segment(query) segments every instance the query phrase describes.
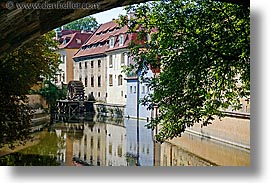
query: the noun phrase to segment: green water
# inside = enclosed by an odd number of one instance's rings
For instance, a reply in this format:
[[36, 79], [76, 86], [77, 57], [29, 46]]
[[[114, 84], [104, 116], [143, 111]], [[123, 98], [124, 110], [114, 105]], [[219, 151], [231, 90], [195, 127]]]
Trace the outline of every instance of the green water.
[[[104, 121], [96, 119], [91, 121], [69, 122], [57, 122], [40, 132], [35, 133], [40, 137], [40, 141], [35, 145], [28, 147], [17, 152], [0, 157], [0, 165], [9, 166], [213, 166], [217, 165], [214, 160], [210, 160], [197, 154], [192, 150], [193, 144], [203, 144], [207, 143], [213, 152], [226, 152], [227, 159], [231, 158], [236, 160], [236, 156], [241, 157], [246, 160], [241, 165], [247, 164], [246, 159], [249, 159], [249, 153], [230, 147], [218, 144], [214, 146], [212, 141], [186, 134], [183, 135], [183, 145], [178, 146], [167, 142], [162, 144], [156, 143], [153, 139], [153, 132], [145, 127], [146, 121], [138, 121], [134, 119], [119, 118], [121, 119], [109, 119]], [[217, 158], [217, 160], [226, 157], [223, 155]], [[185, 144], [186, 141], [191, 143]]]

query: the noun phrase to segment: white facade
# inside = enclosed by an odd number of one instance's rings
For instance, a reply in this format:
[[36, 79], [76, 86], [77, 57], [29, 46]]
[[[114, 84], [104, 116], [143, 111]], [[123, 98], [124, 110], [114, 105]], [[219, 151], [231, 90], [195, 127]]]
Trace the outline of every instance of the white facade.
[[[125, 113], [124, 115], [127, 117], [132, 117], [136, 118], [137, 116], [137, 105], [139, 101], [153, 92], [154, 91], [151, 91], [149, 87], [146, 83], [142, 83], [139, 79], [139, 82], [137, 82], [137, 77], [132, 77], [134, 78], [127, 78], [127, 100], [126, 104]], [[152, 110], [147, 110], [147, 106], [145, 106], [140, 103], [139, 104], [139, 118], [144, 119], [150, 119], [154, 117], [154, 111]], [[151, 79], [153, 76], [153, 74], [151, 70], [148, 70], [146, 75], [144, 76]], [[138, 90], [139, 90], [139, 95], [137, 95], [138, 93], [137, 94]]]
[[106, 148], [106, 165], [109, 166], [127, 166], [126, 153], [126, 128], [122, 126], [107, 124], [106, 127], [107, 131]]
[[56, 79], [55, 82], [57, 86], [62, 86], [62, 83], [66, 83], [66, 51], [65, 49], [61, 49], [56, 52], [60, 55], [59, 59], [61, 62], [58, 67], [58, 71], [56, 75]]
[[82, 61], [74, 62], [74, 80], [79, 80], [83, 82], [85, 92], [85, 96], [89, 99], [89, 96], [93, 95], [94, 98], [98, 101], [106, 102], [106, 57], [103, 56], [101, 57], [86, 59]]
[[106, 81], [107, 89], [107, 103], [117, 104], [126, 105], [127, 95], [127, 82], [125, 79], [126, 75], [122, 72], [124, 67], [127, 66], [127, 62], [128, 58], [126, 49], [122, 49], [111, 52], [108, 52], [106, 57], [107, 75], [107, 83]]

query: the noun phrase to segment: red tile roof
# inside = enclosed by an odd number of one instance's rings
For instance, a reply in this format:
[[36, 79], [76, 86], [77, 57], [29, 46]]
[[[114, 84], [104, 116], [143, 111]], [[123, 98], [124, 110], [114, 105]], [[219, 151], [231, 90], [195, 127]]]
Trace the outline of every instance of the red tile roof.
[[[105, 54], [106, 52], [115, 50], [128, 47], [128, 44], [132, 38], [131, 34], [127, 33], [128, 30], [127, 26], [120, 28], [118, 24], [113, 20], [112, 21], [102, 24], [98, 27], [98, 28], [82, 47], [78, 50], [73, 58], [77, 59], [76, 58], [88, 56], [94, 56], [102, 54]], [[112, 48], [109, 47], [109, 39], [110, 37], [114, 37], [114, 47]], [[119, 35], [122, 35], [120, 34], [124, 35], [124, 44], [120, 46], [119, 43]]]
[[[92, 34], [88, 32], [75, 32], [75, 33], [63, 35], [61, 38], [61, 40], [63, 40], [62, 44], [59, 45], [59, 49], [68, 48], [80, 48], [85, 42]], [[64, 40], [67, 40], [65, 43]], [[80, 41], [79, 43], [77, 42]]]

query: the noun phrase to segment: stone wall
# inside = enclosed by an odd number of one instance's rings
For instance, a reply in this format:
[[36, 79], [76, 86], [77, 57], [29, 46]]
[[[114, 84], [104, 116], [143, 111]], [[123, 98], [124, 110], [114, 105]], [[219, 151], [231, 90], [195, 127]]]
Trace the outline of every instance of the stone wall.
[[208, 138], [213, 139], [241, 147], [243, 148], [250, 149], [250, 120], [249, 118], [245, 118], [230, 116], [228, 116], [221, 119], [216, 118], [210, 125], [201, 127], [201, 125], [200, 124], [196, 124], [191, 128], [187, 130], [187, 131], [196, 133]]
[[40, 108], [40, 107], [44, 109], [48, 108], [48, 104], [47, 106], [45, 99], [42, 99], [44, 98], [40, 95], [36, 94], [31, 94], [33, 95], [27, 95], [27, 96], [29, 100], [29, 105], [35, 108], [36, 109]]

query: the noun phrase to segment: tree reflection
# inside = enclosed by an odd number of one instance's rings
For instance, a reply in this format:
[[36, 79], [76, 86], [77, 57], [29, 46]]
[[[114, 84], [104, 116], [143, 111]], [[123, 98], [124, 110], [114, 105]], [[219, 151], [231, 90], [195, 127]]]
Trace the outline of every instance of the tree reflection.
[[51, 156], [32, 154], [13, 153], [2, 157], [0, 157], [0, 165], [3, 166], [59, 166], [60, 164], [61, 163], [57, 162], [57, 158], [53, 156]]

